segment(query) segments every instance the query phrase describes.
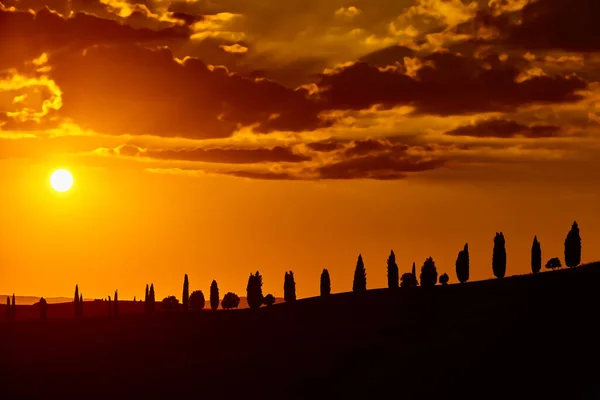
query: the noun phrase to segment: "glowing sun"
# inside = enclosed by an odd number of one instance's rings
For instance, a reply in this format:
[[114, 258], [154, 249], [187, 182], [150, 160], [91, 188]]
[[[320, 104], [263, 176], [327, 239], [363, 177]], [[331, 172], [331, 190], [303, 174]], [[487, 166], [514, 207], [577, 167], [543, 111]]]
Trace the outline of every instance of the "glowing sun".
[[53, 189], [58, 192], [65, 192], [71, 189], [74, 181], [71, 173], [64, 169], [60, 169], [53, 172], [50, 178], [50, 184]]

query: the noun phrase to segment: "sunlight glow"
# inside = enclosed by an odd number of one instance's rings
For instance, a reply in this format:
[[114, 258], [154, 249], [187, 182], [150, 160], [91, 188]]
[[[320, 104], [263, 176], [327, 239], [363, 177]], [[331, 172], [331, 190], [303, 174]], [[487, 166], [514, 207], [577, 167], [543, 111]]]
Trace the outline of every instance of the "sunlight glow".
[[58, 192], [65, 192], [71, 189], [74, 181], [71, 173], [64, 169], [60, 169], [53, 172], [50, 178], [50, 184], [53, 189]]

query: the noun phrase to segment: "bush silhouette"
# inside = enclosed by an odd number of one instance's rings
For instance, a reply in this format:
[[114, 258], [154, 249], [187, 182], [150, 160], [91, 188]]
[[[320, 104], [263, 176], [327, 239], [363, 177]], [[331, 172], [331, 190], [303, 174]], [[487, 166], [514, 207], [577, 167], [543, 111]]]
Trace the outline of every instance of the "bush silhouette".
[[331, 293], [331, 288], [330, 277], [329, 273], [327, 269], [323, 269], [320, 280], [320, 294], [322, 297], [329, 296]]
[[163, 310], [168, 311], [174, 311], [176, 310], [179, 303], [179, 300], [174, 296], [168, 296], [163, 299], [161, 303]]
[[238, 308], [240, 300], [240, 299], [235, 293], [229, 292], [223, 297], [222, 303], [222, 305], [221, 303], [223, 309], [231, 309]]
[[469, 258], [468, 243], [464, 246], [463, 250], [459, 251], [458, 256], [456, 262], [456, 272], [457, 278], [460, 283], [466, 283], [469, 279], [469, 271], [470, 267], [469, 262], [470, 264]]
[[264, 299], [264, 304], [267, 306], [272, 306], [275, 302], [276, 301], [275, 297], [271, 294], [267, 294]]
[[554, 257], [554, 258], [549, 259], [545, 265], [546, 269], [550, 269], [554, 270], [554, 269], [562, 267], [562, 264], [559, 258], [558, 257]]
[[419, 283], [417, 278], [416, 269], [416, 264], [417, 263], [413, 262], [412, 269], [412, 274], [414, 279], [414, 283], [416, 287]]
[[296, 300], [296, 293], [294, 276], [292, 271], [290, 271], [285, 273], [284, 284], [284, 300], [287, 302], [291, 302]]
[[399, 287], [399, 270], [395, 260], [395, 255], [392, 249], [387, 261], [387, 268], [388, 288], [392, 289]]
[[258, 271], [254, 274], [251, 273], [248, 280], [247, 289], [247, 299], [249, 307], [253, 309], [258, 308], [263, 304], [264, 298], [262, 292], [262, 276]]
[[417, 286], [417, 283], [415, 278], [413, 274], [411, 273], [405, 273], [401, 276], [400, 281], [400, 286], [403, 287], [413, 287]]
[[197, 311], [195, 312], [202, 310], [205, 306], [205, 297], [202, 291], [201, 290], [197, 290], [193, 292], [192, 293], [189, 298], [189, 304], [192, 310], [193, 311]]
[[442, 285], [447, 285], [449, 281], [449, 276], [445, 273], [439, 277], [439, 283]]
[[494, 245], [492, 263], [492, 267], [494, 275], [498, 278], [504, 278], [506, 271], [506, 258], [505, 240], [504, 236], [502, 232], [496, 234], [494, 241]]
[[565, 247], [564, 251], [565, 263], [569, 268], [577, 267], [581, 262], [581, 252], [582, 248], [579, 228], [577, 222], [573, 222], [571, 229], [567, 235], [564, 246]]
[[47, 318], [47, 301], [42, 297], [37, 304], [40, 313], [40, 317], [42, 320], [46, 320]]
[[213, 311], [218, 309], [220, 299], [219, 294], [218, 284], [217, 284], [216, 280], [213, 280], [210, 287], [210, 304], [211, 308]]
[[353, 286], [353, 292], [361, 292], [367, 290], [366, 285], [366, 272], [362, 257], [363, 256], [359, 254], [355, 271], [354, 275]]
[[435, 264], [432, 257], [428, 257], [421, 268], [421, 272], [420, 277], [421, 286], [433, 286], [437, 283], [438, 277], [437, 268], [436, 270]]
[[541, 245], [536, 236], [534, 236], [534, 240], [532, 245], [531, 256], [531, 263], [532, 273], [535, 274], [540, 272], [542, 265], [542, 256]]
[[182, 299], [183, 311], [186, 312], [188, 311], [189, 301], [189, 285], [188, 276], [189, 275], [185, 274], [184, 279], [183, 290]]

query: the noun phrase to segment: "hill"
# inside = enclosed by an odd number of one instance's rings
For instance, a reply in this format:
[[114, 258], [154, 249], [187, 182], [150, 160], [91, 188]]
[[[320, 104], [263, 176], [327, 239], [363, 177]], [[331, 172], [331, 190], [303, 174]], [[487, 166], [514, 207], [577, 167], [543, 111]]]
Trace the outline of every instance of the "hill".
[[158, 313], [152, 316], [137, 314], [109, 317], [22, 322], [0, 325], [0, 368], [7, 373], [0, 374], [0, 398], [168, 398], [176, 397], [289, 399], [374, 398], [393, 397], [416, 398], [460, 397], [465, 398], [596, 398], [600, 395], [594, 366], [600, 352], [597, 342], [600, 330], [595, 317], [600, 301], [596, 292], [600, 276], [600, 262], [572, 269], [447, 286], [371, 290], [360, 294], [346, 293], [275, 305], [269, 308], [193, 313]]

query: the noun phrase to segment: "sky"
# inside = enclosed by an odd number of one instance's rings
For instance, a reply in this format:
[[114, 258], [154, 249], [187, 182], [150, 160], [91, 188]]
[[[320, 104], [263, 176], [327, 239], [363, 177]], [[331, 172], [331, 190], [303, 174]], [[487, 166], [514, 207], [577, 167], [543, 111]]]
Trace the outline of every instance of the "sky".
[[[244, 295], [249, 274], [257, 270], [263, 275], [263, 292], [282, 296], [285, 271], [294, 271], [298, 298], [318, 295], [321, 270], [329, 269], [333, 293], [350, 291], [358, 253], [364, 257], [368, 288], [386, 287], [386, 258], [393, 248], [402, 274], [432, 255], [440, 275], [445, 272], [456, 282], [455, 263], [458, 252], [469, 242], [472, 280], [490, 279], [494, 234], [504, 232], [507, 250], [507, 275], [530, 273], [530, 252], [534, 234], [540, 239], [544, 262], [551, 257], [564, 258], [564, 239], [574, 220], [579, 223], [583, 243], [582, 262], [599, 261], [600, 125], [600, 3], [596, 0], [218, 0], [0, 0], [0, 293], [69, 297], [77, 283], [85, 298], [105, 298], [118, 288], [120, 299], [142, 298], [146, 283], [155, 283], [157, 298], [181, 294], [184, 273], [189, 275], [191, 289], [207, 291], [214, 278], [222, 291]], [[76, 180], [72, 190], [61, 194], [50, 189], [49, 176], [57, 167], [69, 170]]]

